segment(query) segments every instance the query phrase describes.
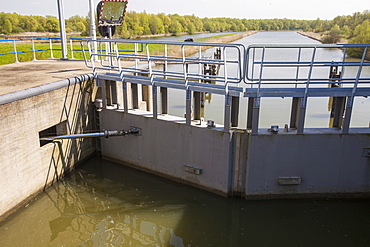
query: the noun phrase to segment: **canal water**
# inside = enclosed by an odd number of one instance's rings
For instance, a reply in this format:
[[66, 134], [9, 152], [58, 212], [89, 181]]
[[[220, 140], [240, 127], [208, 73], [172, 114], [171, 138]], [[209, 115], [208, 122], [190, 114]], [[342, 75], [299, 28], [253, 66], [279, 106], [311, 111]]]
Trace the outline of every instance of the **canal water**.
[[[29, 246], [133, 246], [194, 247], [213, 246], [217, 247], [270, 246], [370, 246], [370, 199], [342, 200], [337, 199], [265, 200], [249, 201], [233, 198], [226, 198], [168, 180], [95, 157], [84, 163], [62, 181], [58, 182], [4, 221], [0, 223], [0, 247]], [[299, 43], [316, 42], [292, 32], [261, 32], [255, 35], [244, 38], [241, 42], [262, 43], [260, 38], [274, 37], [274, 43], [290, 41]], [[211, 102], [219, 102], [222, 107], [223, 101], [213, 96]]]
[[0, 225], [0, 247], [27, 246], [129, 246], [198, 247], [213, 246], [217, 247], [262, 246], [370, 246], [370, 200], [276, 200], [246, 201], [242, 199], [226, 198], [170, 181], [95, 157], [78, 168], [69, 176], [46, 191]]
[[[292, 98], [262, 98], [261, 102], [259, 127], [264, 128], [269, 128], [273, 125], [277, 125], [282, 127], [290, 122], [290, 114]], [[281, 44], [320, 44], [320, 42], [309, 38], [292, 31], [272, 31], [268, 32], [259, 32], [236, 41], [233, 43], [244, 44], [246, 47], [252, 44], [266, 44], [270, 43]], [[330, 112], [328, 109], [329, 97], [308, 98], [305, 126], [307, 128], [329, 128]], [[213, 120], [218, 124], [223, 124], [224, 117], [223, 114], [225, 100], [223, 95], [207, 94], [203, 111], [203, 116], [205, 120]], [[370, 117], [369, 111], [370, 107], [370, 98], [356, 97], [354, 102], [354, 106], [350, 126], [353, 127], [369, 127]], [[182, 90], [170, 89], [169, 98], [169, 114], [183, 117], [185, 112], [185, 92]], [[339, 49], [320, 49], [317, 56], [324, 61], [341, 61], [342, 57], [343, 51]], [[239, 121], [238, 128], [246, 128], [247, 110], [248, 102], [247, 98], [242, 97], [240, 100]], [[346, 74], [350, 73], [356, 75], [357, 68], [346, 67]], [[363, 76], [370, 77], [370, 67], [365, 67], [362, 72]], [[214, 49], [212, 48], [201, 54], [206, 57], [212, 56]], [[318, 77], [327, 78], [329, 74], [329, 70], [323, 70], [321, 75], [317, 75]], [[280, 51], [276, 56], [281, 57], [288, 56]], [[268, 77], [277, 75], [272, 75], [265, 71], [263, 76]], [[238, 85], [242, 87], [248, 87], [243, 82]], [[226, 54], [228, 58], [231, 58], [230, 54]], [[290, 59], [298, 59], [294, 58], [290, 57]], [[181, 69], [180, 65], [177, 66]]]

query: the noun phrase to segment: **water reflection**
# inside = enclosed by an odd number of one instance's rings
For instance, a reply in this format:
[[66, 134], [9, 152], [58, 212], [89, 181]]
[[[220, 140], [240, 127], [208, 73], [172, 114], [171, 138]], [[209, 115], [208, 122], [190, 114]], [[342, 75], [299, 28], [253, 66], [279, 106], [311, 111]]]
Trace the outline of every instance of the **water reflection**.
[[370, 200], [354, 200], [350, 201], [328, 200], [319, 201], [307, 200], [250, 201], [222, 197], [182, 185], [96, 158], [86, 163], [63, 181], [58, 183], [25, 208], [0, 225], [0, 242], [2, 247], [15, 246], [181, 246], [189, 247], [204, 246], [370, 246]]

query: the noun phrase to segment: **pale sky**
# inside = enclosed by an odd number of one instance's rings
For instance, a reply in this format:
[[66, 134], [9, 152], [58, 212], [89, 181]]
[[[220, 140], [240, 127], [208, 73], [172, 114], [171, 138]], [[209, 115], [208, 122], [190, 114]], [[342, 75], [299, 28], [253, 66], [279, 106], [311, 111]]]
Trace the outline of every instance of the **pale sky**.
[[[306, 0], [306, 1], [292, 0], [193, 0], [129, 0], [127, 10], [130, 11], [153, 13], [177, 14], [182, 15], [194, 15], [202, 18], [207, 17], [222, 17], [254, 19], [269, 19], [276, 18], [299, 19], [313, 20], [319, 18], [323, 20], [331, 20], [337, 16], [342, 15], [351, 15], [355, 12], [362, 12], [367, 9], [370, 10], [369, 0]], [[50, 15], [57, 16], [57, 0], [13, 0], [1, 5], [0, 12], [12, 13], [15, 12], [22, 15], [39, 15], [43, 16]], [[64, 5], [64, 12], [66, 18], [74, 15], [87, 16], [89, 9], [89, 0], [62, 0]], [[100, 0], [94, 0], [95, 6]], [[0, 0], [2, 2], [7, 0]]]

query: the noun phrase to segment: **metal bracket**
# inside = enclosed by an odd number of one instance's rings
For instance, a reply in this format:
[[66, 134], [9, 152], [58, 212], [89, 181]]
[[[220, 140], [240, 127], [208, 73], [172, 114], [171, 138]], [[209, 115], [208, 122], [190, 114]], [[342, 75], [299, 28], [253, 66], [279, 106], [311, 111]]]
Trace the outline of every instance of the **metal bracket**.
[[302, 181], [301, 177], [297, 176], [293, 176], [295, 177], [279, 177], [278, 179], [278, 183], [281, 185], [300, 185]]
[[184, 170], [190, 173], [197, 174], [195, 175], [200, 175], [202, 172], [202, 168], [197, 167], [185, 164], [184, 166]]
[[362, 153], [362, 157], [366, 158], [370, 158], [370, 148], [363, 148]]

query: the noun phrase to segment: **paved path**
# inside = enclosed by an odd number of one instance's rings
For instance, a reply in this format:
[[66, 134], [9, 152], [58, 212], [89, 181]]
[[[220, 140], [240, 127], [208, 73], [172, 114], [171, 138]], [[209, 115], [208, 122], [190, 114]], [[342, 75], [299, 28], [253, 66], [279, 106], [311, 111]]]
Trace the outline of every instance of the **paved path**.
[[66, 79], [85, 74], [92, 73], [92, 69], [86, 67], [84, 61], [78, 60], [45, 59], [36, 61], [17, 63], [4, 65], [0, 65], [0, 95], [11, 93], [22, 90]]

